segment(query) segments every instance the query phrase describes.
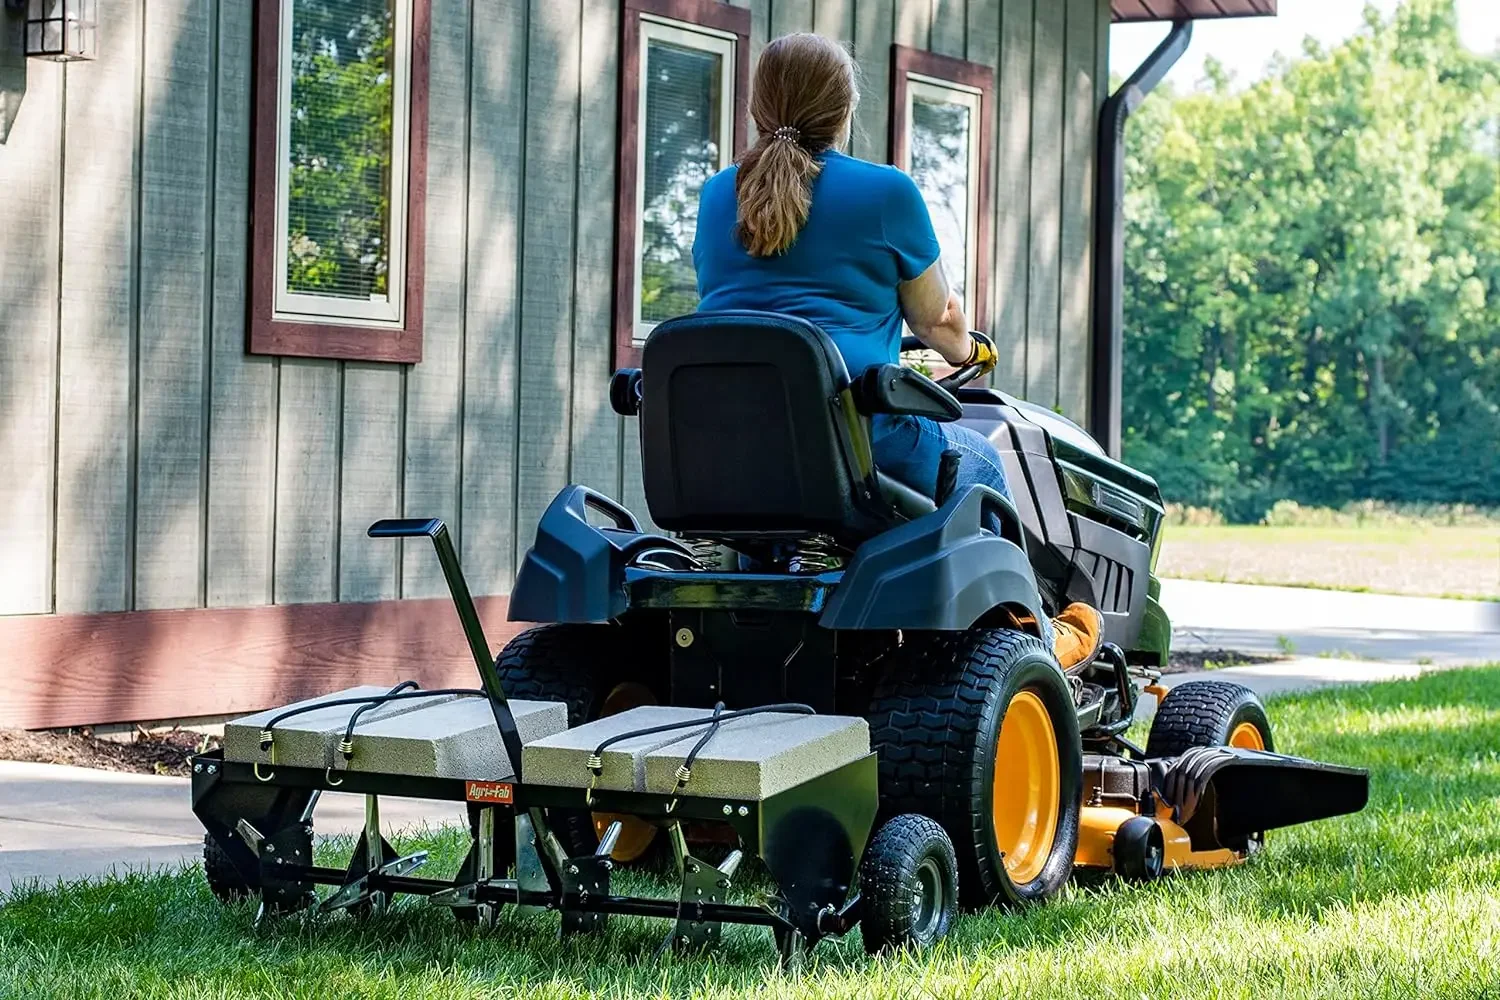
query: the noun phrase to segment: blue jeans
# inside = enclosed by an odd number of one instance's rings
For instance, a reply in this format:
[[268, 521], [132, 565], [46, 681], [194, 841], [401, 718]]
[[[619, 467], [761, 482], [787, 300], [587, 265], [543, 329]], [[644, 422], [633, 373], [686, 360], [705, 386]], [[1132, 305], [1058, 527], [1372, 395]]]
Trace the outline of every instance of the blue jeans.
[[[941, 453], [952, 448], [961, 455], [956, 484], [958, 491], [975, 484], [990, 486], [1009, 500], [1011, 495], [999, 454], [993, 445], [980, 433], [954, 423], [940, 423], [923, 417], [877, 415], [872, 422], [872, 445], [876, 466], [887, 475], [928, 496], [935, 496], [937, 474]], [[999, 518], [989, 513], [984, 526], [996, 534], [1000, 533]]]

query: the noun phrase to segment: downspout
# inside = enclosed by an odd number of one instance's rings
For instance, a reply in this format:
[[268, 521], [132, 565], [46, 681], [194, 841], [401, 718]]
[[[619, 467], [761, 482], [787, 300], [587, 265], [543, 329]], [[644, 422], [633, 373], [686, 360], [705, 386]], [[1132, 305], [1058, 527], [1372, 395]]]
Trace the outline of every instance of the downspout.
[[1155, 50], [1105, 102], [1101, 111], [1096, 174], [1093, 293], [1092, 367], [1090, 421], [1092, 434], [1112, 457], [1120, 457], [1122, 433], [1123, 306], [1125, 156], [1124, 137], [1127, 120], [1187, 50], [1192, 36], [1192, 20], [1178, 20]]

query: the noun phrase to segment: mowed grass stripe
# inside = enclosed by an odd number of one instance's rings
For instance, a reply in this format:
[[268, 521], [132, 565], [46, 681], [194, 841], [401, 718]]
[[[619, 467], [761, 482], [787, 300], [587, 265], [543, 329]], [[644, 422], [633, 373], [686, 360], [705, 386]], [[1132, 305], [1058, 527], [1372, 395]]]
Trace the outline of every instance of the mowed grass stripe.
[[1385, 526], [1167, 525], [1157, 569], [1160, 576], [1221, 582], [1291, 586], [1464, 599], [1500, 600], [1500, 527], [1405, 524]]
[[[867, 960], [856, 938], [822, 944], [801, 977], [778, 973], [768, 933], [734, 928], [720, 951], [694, 958], [655, 955], [666, 923], [617, 919], [604, 939], [556, 940], [556, 917], [506, 914], [490, 933], [456, 925], [447, 914], [410, 899], [384, 918], [363, 923], [341, 915], [308, 922], [289, 918], [256, 930], [250, 903], [224, 909], [210, 897], [198, 869], [19, 892], [0, 908], [0, 997], [304, 998], [637, 997], [1295, 997], [1500, 997], [1500, 666], [1433, 674], [1414, 680], [1281, 698], [1270, 706], [1279, 745], [1288, 752], [1372, 768], [1372, 802], [1362, 814], [1273, 834], [1263, 855], [1239, 870], [1172, 877], [1149, 886], [1070, 887], [1058, 900], [1022, 914], [993, 911], [965, 915], [939, 950]], [[461, 831], [445, 830], [417, 838], [433, 850], [436, 873], [453, 872], [465, 843]], [[666, 889], [654, 875], [625, 873], [622, 889]], [[335, 862], [346, 842], [324, 845], [325, 862]]]

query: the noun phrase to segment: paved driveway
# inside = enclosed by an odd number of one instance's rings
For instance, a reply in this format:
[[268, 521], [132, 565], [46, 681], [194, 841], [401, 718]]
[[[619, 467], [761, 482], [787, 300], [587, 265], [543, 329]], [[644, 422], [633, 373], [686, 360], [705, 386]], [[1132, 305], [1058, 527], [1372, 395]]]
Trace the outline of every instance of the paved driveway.
[[1352, 657], [1416, 663], [1427, 661], [1442, 664], [1500, 662], [1500, 603], [1436, 599], [1164, 579], [1161, 600], [1174, 625], [1174, 649], [1226, 649], [1249, 653], [1288, 653], [1307, 656], [1343, 654]]
[[[201, 858], [203, 830], [190, 808], [188, 779], [96, 770], [60, 765], [0, 761], [0, 894], [19, 881], [38, 879], [48, 882], [100, 875], [110, 870], [180, 865]], [[381, 801], [382, 824], [387, 832], [424, 824], [437, 825], [462, 821], [463, 809], [457, 804], [394, 799]], [[363, 797], [332, 792], [321, 797], [315, 819], [320, 834], [354, 833], [363, 827]]]

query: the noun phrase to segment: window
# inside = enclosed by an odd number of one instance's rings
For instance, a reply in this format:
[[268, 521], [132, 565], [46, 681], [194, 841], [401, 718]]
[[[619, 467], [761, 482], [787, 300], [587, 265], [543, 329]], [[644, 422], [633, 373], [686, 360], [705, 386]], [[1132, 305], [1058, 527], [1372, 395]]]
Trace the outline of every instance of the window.
[[691, 255], [701, 186], [708, 177], [729, 165], [744, 146], [748, 69], [749, 7], [733, 7], [715, 0], [626, 0], [622, 55], [617, 247], [616, 362], [621, 365], [636, 363], [641, 345], [655, 324], [697, 308], [696, 277]]
[[994, 109], [993, 71], [988, 67], [897, 45], [894, 49], [891, 160], [913, 177], [927, 204], [942, 251], [945, 272], [951, 287], [959, 294], [974, 328], [984, 329], [987, 322], [990, 213], [989, 185], [990, 119]]
[[409, 362], [420, 360], [426, 111], [427, 0], [262, 0], [258, 7], [256, 80], [251, 352]]

